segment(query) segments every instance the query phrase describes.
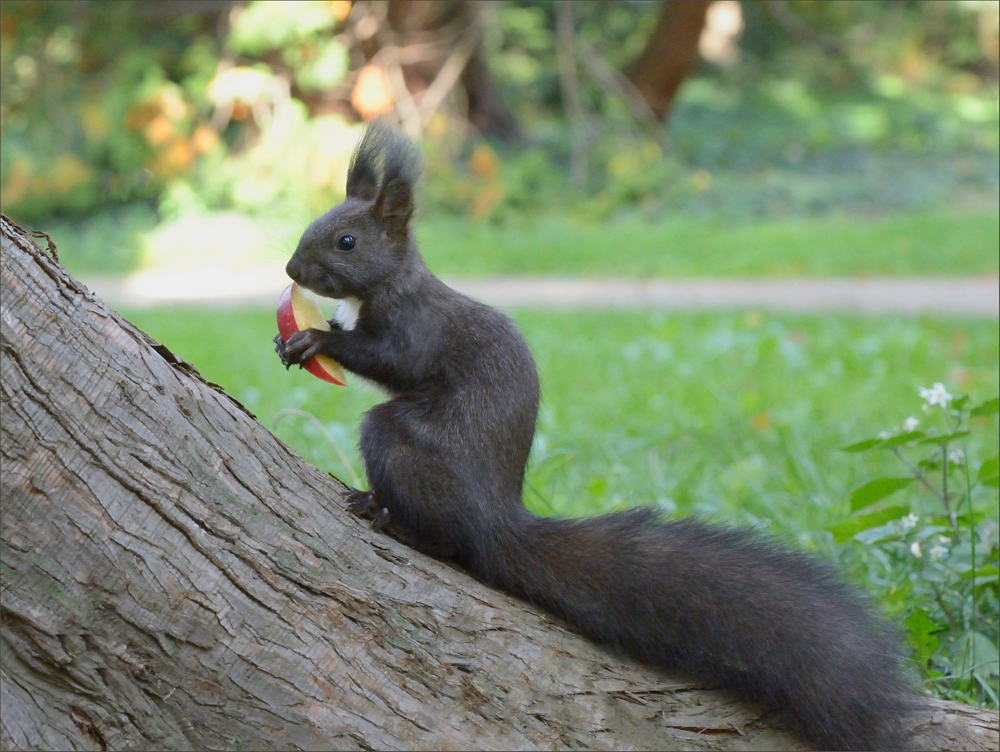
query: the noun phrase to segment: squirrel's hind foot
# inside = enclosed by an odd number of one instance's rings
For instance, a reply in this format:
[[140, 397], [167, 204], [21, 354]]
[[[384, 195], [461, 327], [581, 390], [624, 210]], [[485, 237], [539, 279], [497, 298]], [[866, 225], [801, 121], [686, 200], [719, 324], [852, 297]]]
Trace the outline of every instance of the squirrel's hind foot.
[[349, 512], [361, 518], [371, 520], [371, 528], [377, 532], [382, 531], [388, 524], [390, 520], [389, 510], [379, 504], [373, 492], [369, 491], [353, 491], [347, 495], [347, 507]]

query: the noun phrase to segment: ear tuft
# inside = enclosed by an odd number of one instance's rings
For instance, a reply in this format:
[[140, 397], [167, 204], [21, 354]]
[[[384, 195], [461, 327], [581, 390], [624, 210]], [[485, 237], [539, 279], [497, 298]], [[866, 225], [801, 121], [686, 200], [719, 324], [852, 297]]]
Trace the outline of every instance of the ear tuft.
[[422, 161], [418, 147], [402, 133], [380, 118], [370, 124], [354, 153], [348, 172], [347, 196], [374, 201], [372, 213], [388, 222], [392, 231], [404, 231], [414, 208], [414, 187], [422, 171]]
[[346, 190], [347, 196], [364, 200], [374, 200], [378, 195], [383, 167], [385, 151], [385, 139], [386, 127], [376, 121], [369, 126], [356, 147], [351, 159], [348, 171]]

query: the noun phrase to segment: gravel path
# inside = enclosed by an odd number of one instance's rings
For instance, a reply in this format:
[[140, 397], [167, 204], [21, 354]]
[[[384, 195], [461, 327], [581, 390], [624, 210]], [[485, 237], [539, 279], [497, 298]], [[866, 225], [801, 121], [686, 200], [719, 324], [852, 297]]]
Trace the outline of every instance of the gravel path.
[[[449, 279], [447, 283], [472, 297], [502, 308], [639, 308], [673, 310], [711, 310], [750, 308], [805, 312], [849, 312], [869, 314], [931, 314], [1000, 317], [1000, 277], [939, 278], [842, 278], [641, 280], [629, 279], [573, 279], [518, 277], [484, 279]], [[191, 304], [230, 307], [253, 305], [274, 306], [287, 280], [271, 271], [248, 271], [205, 274], [155, 272], [139, 273], [126, 278], [96, 278], [83, 280], [89, 288], [114, 307], [143, 307], [170, 304]]]

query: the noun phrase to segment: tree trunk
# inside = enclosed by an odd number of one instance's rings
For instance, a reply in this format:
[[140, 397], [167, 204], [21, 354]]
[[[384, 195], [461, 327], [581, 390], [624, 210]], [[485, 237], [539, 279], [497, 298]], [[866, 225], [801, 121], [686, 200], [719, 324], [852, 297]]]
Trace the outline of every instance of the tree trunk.
[[468, 104], [468, 121], [483, 134], [500, 140], [506, 143], [516, 143], [524, 139], [518, 121], [503, 99], [493, 81], [492, 75], [486, 61], [482, 43], [480, 43], [473, 52], [463, 73], [461, 80], [466, 92]]
[[[663, 676], [605, 653], [524, 604], [487, 588], [451, 567], [415, 553], [344, 512], [344, 485], [303, 461], [218, 387], [105, 306], [3, 216], [2, 221], [2, 525], [0, 621], [0, 749], [528, 749], [539, 748], [801, 749], [773, 718], [681, 678]], [[997, 745], [997, 713], [931, 700], [914, 722], [915, 746], [986, 750]]]
[[675, 0], [662, 3], [655, 27], [643, 53], [632, 67], [630, 79], [657, 117], [664, 119], [680, 86], [692, 70], [698, 58], [698, 43], [704, 25], [709, 2], [701, 0]]

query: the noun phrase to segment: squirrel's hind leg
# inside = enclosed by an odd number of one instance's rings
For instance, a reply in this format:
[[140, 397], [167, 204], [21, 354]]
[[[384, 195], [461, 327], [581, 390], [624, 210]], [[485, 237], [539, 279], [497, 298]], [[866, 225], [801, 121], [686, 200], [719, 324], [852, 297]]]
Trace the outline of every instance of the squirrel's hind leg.
[[385, 508], [391, 516], [391, 528], [404, 534], [409, 545], [439, 558], [452, 559], [458, 554], [456, 543], [468, 521], [463, 501], [470, 495], [446, 460], [426, 442], [426, 432], [411, 423], [416, 418], [406, 413], [406, 409], [391, 401], [374, 407], [366, 415], [361, 425], [360, 447], [370, 488], [377, 502], [378, 509]]

